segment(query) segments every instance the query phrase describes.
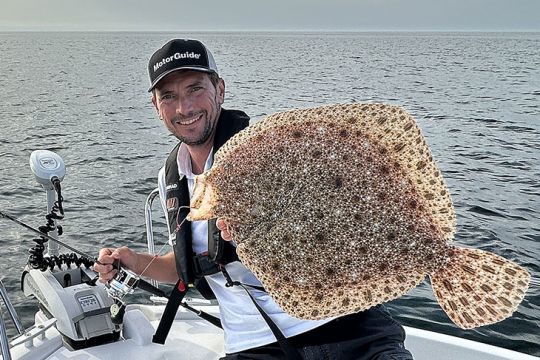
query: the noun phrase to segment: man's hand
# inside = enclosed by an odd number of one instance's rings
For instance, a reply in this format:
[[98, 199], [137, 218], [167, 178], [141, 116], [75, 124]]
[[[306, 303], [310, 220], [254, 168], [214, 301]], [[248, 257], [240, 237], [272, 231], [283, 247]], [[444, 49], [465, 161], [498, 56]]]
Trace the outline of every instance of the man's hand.
[[221, 230], [221, 236], [224, 240], [229, 241], [233, 240], [232, 239], [232, 236], [228, 229], [228, 226], [226, 222], [223, 218], [218, 218], [216, 221], [216, 225], [219, 230]]
[[136, 269], [138, 261], [137, 255], [138, 254], [126, 247], [121, 247], [116, 249], [110, 248], [104, 248], [99, 251], [98, 261], [102, 264], [95, 263], [93, 267], [94, 271], [98, 272], [100, 282], [105, 283], [112, 279], [117, 274], [117, 268], [112, 264], [116, 261], [119, 261], [122, 266], [137, 273]]

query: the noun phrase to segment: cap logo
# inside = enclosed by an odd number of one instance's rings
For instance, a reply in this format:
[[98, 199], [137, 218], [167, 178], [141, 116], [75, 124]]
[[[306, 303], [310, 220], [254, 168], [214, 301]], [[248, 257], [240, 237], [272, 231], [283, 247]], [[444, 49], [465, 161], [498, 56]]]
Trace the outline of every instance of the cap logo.
[[178, 52], [173, 55], [166, 58], [164, 58], [160, 61], [154, 64], [153, 68], [154, 72], [164, 65], [174, 60], [185, 59], [189, 58], [194, 59], [199, 59], [201, 55], [193, 52], [188, 52], [180, 53]]

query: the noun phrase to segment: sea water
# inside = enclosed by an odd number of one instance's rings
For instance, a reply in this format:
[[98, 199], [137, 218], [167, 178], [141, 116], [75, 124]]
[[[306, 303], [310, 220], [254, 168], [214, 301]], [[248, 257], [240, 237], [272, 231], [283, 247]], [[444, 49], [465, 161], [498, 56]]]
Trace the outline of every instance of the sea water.
[[[0, 160], [0, 207], [35, 227], [45, 224], [45, 192], [35, 183], [28, 164], [30, 152], [37, 149], [49, 149], [63, 156], [68, 170], [63, 185], [65, 215], [63, 240], [95, 256], [101, 247], [129, 246], [139, 251], [146, 250], [143, 204], [148, 193], [157, 186], [156, 174], [176, 141], [164, 128], [150, 102], [147, 64], [150, 54], [174, 36], [201, 39], [212, 51], [226, 85], [225, 108], [245, 110], [254, 122], [271, 113], [292, 108], [351, 102], [386, 102], [404, 107], [417, 119], [450, 189], [457, 215], [456, 243], [494, 252], [525, 266], [536, 280], [515, 314], [506, 321], [466, 332], [453, 325], [437, 304], [427, 281], [407, 295], [388, 304], [393, 315], [404, 324], [458, 336], [540, 356], [540, 205], [540, 33], [120, 33], [0, 33]], [[8, 221], [0, 220], [0, 275], [26, 327], [31, 325], [36, 301], [24, 299], [19, 281], [34, 235]], [[163, 235], [165, 231], [163, 220], [157, 220], [156, 232]], [[166, 241], [165, 236], [156, 236], [157, 248]]]

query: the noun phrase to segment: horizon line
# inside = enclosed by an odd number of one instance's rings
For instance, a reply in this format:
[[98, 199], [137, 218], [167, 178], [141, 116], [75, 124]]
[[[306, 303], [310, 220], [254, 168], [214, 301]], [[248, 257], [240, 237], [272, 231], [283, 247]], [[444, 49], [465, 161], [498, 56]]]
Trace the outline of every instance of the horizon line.
[[126, 33], [130, 32], [137, 33], [161, 33], [180, 32], [203, 33], [284, 33], [292, 32], [303, 33], [319, 33], [323, 32], [332, 33], [357, 33], [390, 32], [397, 32], [401, 33], [410, 32], [436, 32], [440, 33], [445, 32], [474, 33], [484, 32], [485, 33], [533, 33], [540, 32], [540, 29], [457, 29], [453, 28], [445, 29], [229, 29], [225, 30], [221, 29], [196, 30], [176, 29], [107, 29], [98, 29], [54, 28], [50, 27], [38, 28], [7, 28], [3, 29], [0, 25], [0, 32], [87, 32], [102, 33]]

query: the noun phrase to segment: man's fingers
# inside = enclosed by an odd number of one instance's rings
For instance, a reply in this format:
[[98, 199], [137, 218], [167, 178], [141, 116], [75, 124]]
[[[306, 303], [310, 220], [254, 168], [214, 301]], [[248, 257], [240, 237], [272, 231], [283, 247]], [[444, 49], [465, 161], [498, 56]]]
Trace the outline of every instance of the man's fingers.
[[232, 236], [228, 230], [223, 230], [221, 233], [221, 235], [223, 239], [224, 240], [228, 241], [232, 240]]
[[118, 255], [115, 255], [116, 250], [114, 249], [108, 248], [104, 248], [99, 251], [98, 259], [97, 259], [99, 263], [104, 264], [111, 264], [116, 260]]
[[222, 218], [218, 218], [216, 221], [216, 225], [220, 231], [221, 229], [222, 231], [227, 229], [227, 225], [224, 219]]
[[125, 253], [129, 250], [128, 249], [126, 246], [122, 246], [122, 247], [117, 248], [112, 252], [111, 256], [116, 257], [114, 258], [119, 258]]
[[101, 263], [101, 259], [107, 257], [111, 255], [114, 250], [115, 249], [107, 248], [101, 248], [98, 254], [98, 259]]
[[99, 277], [99, 281], [103, 283], [107, 283], [109, 281], [117, 274], [117, 270], [115, 269], [112, 270], [112, 271], [105, 273], [100, 273]]
[[227, 223], [224, 219], [220, 218], [219, 217], [216, 221], [216, 225], [219, 230], [221, 230], [221, 236], [223, 239], [224, 240], [228, 241], [232, 240], [232, 236], [228, 228], [228, 224]]
[[101, 264], [102, 265], [113, 264], [113, 265], [118, 266], [118, 262], [123, 257], [122, 253], [125, 252], [124, 247], [115, 249], [109, 248], [100, 249], [98, 259], [99, 264], [97, 264], [97, 269], [100, 269]]
[[93, 270], [99, 274], [99, 282], [105, 283], [112, 279], [116, 275], [117, 271], [117, 265], [114, 263], [118, 263], [121, 253], [120, 249], [104, 248], [99, 251], [98, 262], [94, 263]]
[[113, 265], [109, 264], [99, 264], [95, 263], [93, 268], [94, 268], [95, 271], [99, 273], [107, 273], [113, 270], [114, 269]]

